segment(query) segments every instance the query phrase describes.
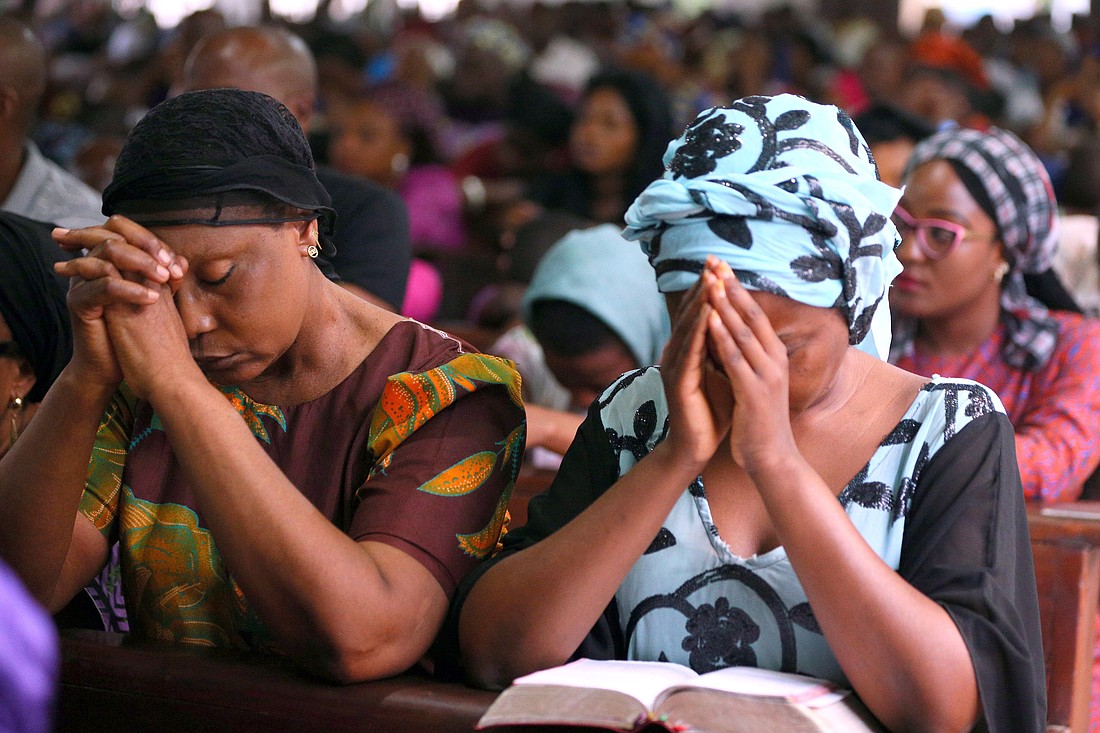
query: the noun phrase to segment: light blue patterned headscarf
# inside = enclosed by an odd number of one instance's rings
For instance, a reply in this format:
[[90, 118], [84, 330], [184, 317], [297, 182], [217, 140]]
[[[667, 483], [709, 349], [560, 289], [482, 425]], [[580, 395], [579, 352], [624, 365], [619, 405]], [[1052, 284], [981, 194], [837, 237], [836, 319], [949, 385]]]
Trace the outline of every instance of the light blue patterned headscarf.
[[562, 300], [583, 308], [608, 326], [624, 343], [641, 366], [657, 364], [670, 334], [670, 323], [664, 300], [657, 288], [653, 270], [637, 246], [624, 239], [618, 227], [607, 223], [594, 227], [570, 232], [550, 248], [539, 262], [523, 300], [524, 319], [529, 322], [533, 303], [545, 299]]
[[779, 294], [812, 306], [840, 308], [847, 320], [851, 344], [884, 359], [889, 351], [890, 321], [885, 291], [902, 268], [893, 251], [900, 240], [890, 217], [900, 197], [900, 191], [880, 181], [869, 148], [847, 114], [836, 107], [816, 104], [786, 93], [775, 97], [753, 96], [701, 113], [665, 151], [666, 173], [643, 191], [627, 212], [624, 237], [640, 241], [655, 268], [661, 292], [685, 291], [698, 279], [708, 253], [726, 259], [746, 288]]

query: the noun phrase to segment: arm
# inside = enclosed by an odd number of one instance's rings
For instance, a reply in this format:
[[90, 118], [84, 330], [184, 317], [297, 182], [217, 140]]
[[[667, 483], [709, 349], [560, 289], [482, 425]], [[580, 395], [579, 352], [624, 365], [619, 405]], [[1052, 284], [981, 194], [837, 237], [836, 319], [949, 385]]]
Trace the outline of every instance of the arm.
[[56, 264], [57, 272], [73, 279], [68, 298], [74, 340], [73, 357], [45, 398], [26, 431], [0, 463], [0, 496], [11, 524], [0, 536], [0, 552], [40, 602], [55, 610], [63, 606], [104, 565], [107, 549], [105, 538], [77, 510], [85, 484], [92, 449], [103, 414], [122, 377], [103, 319], [105, 305], [115, 302], [142, 304], [154, 302], [160, 297], [157, 289], [123, 279], [118, 269], [97, 255], [113, 251], [120, 252], [121, 263], [148, 283], [175, 282], [186, 269], [186, 263], [158, 250], [151, 239], [138, 239], [138, 247], [127, 245], [114, 217], [103, 226], [79, 230], [55, 229], [55, 237], [64, 249], [90, 248], [94, 255]]
[[863, 702], [891, 730], [969, 730], [978, 715], [978, 698], [973, 665], [960, 632], [944, 608], [902, 578], [879, 558], [847, 517], [835, 494], [799, 452], [790, 423], [787, 351], [754, 299], [747, 293], [727, 266], [721, 275], [725, 285], [711, 285], [709, 299], [714, 309], [708, 332], [729, 381], [734, 403], [729, 445], [734, 458], [752, 478], [777, 535], [805, 591], [819, 625], [839, 663]]
[[1016, 469], [1011, 424], [1003, 413], [989, 413], [972, 421], [938, 451], [921, 472], [906, 521], [898, 574], [945, 608], [959, 630], [970, 652], [975, 670], [985, 724], [990, 732], [1041, 731], [1046, 728], [1045, 669], [1026, 511]]
[[525, 408], [527, 416], [527, 447], [541, 446], [562, 454], [566, 452], [585, 416], [575, 413], [556, 410], [529, 403]]
[[1042, 381], [1035, 379], [1024, 413], [1014, 420], [1017, 454], [1025, 499], [1043, 501], [1070, 501], [1079, 498], [1084, 482], [1100, 463], [1100, 423], [1096, 418], [1100, 408], [1100, 325], [1081, 319], [1073, 329], [1064, 321], [1059, 334], [1059, 344], [1047, 367]]
[[479, 578], [466, 597], [458, 623], [459, 640], [468, 674], [481, 686], [500, 687], [522, 674], [562, 663], [572, 656], [604, 611], [631, 567], [648, 547], [680, 495], [700, 473], [726, 433], [726, 423], [712, 412], [704, 392], [705, 327], [709, 311], [697, 287], [685, 302], [662, 361], [662, 377], [670, 405], [670, 424], [667, 438], [584, 509], [562, 503], [556, 496], [567, 492], [564, 482], [584, 473], [576, 468], [590, 461], [594, 476], [587, 477], [589, 486], [612, 481], [614, 475], [598, 469], [600, 452], [608, 450], [601, 431], [593, 414], [563, 462], [562, 481], [556, 482], [547, 501], [533, 499], [532, 517], [556, 514], [561, 526], [537, 543], [496, 563]]

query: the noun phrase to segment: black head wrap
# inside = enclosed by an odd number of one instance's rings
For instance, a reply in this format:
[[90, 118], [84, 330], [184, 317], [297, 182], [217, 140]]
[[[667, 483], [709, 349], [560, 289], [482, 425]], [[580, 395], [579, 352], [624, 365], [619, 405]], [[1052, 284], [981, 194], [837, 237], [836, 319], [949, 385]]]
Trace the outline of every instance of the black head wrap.
[[52, 225], [30, 220], [7, 212], [0, 212], [0, 293], [0, 314], [12, 332], [14, 341], [23, 355], [28, 359], [37, 379], [27, 398], [30, 402], [39, 402], [71, 357], [72, 333], [66, 305], [66, 286], [64, 280], [53, 272], [52, 264], [66, 257], [50, 237]]
[[214, 216], [203, 222], [213, 225], [234, 223], [220, 218], [222, 207], [242, 200], [233, 193], [259, 193], [295, 208], [314, 212], [320, 220], [324, 253], [330, 256], [336, 252], [329, 241], [336, 218], [329, 194], [317, 178], [312, 153], [302, 129], [290, 111], [278, 101], [262, 93], [233, 89], [213, 89], [185, 93], [157, 105], [130, 132], [117, 160], [112, 181], [103, 192], [103, 214], [182, 210], [186, 208], [216, 208]]

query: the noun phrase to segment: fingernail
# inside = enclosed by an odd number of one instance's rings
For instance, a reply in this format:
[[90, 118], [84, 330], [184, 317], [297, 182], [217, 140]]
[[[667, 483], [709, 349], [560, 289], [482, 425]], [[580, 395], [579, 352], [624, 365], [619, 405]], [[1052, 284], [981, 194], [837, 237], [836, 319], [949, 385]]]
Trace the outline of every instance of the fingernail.
[[169, 269], [161, 265], [157, 265], [156, 271], [158, 278], [165, 280], [169, 278]]
[[168, 265], [172, 263], [172, 255], [166, 250], [162, 249], [158, 251], [157, 256], [158, 260], [165, 265]]
[[70, 229], [62, 227], [55, 227], [52, 231], [53, 234], [62, 235], [68, 234], [70, 231]]
[[172, 262], [169, 268], [172, 274], [176, 278], [182, 278], [184, 273], [182, 267], [176, 262]]

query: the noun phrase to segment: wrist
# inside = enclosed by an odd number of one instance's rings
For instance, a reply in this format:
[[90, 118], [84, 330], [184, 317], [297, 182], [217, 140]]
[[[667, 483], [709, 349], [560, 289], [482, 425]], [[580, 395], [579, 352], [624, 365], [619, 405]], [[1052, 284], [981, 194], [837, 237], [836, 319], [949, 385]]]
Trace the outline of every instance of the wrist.
[[658, 444], [648, 455], [654, 460], [661, 463], [663, 475], [667, 475], [670, 479], [685, 486], [703, 473], [709, 459], [704, 460], [693, 455], [690, 451], [678, 449], [672, 442], [665, 440]]

